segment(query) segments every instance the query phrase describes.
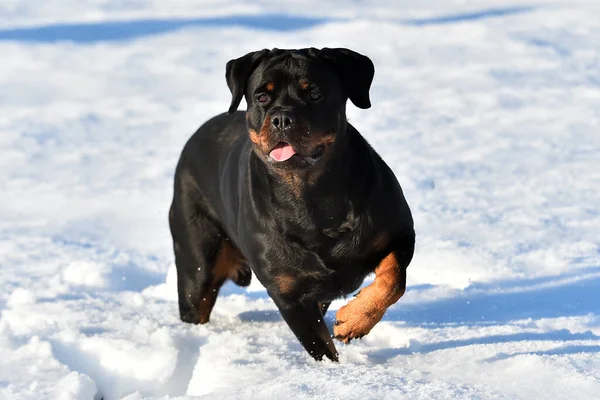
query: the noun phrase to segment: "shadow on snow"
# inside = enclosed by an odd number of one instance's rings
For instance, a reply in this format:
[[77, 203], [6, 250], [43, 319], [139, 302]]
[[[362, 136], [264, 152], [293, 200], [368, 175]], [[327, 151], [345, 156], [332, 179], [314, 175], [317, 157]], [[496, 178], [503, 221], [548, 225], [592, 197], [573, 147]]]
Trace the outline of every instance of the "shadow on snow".
[[[285, 32], [309, 28], [331, 22], [338, 22], [351, 21], [351, 19], [296, 16], [285, 14], [265, 14], [263, 15], [245, 15], [205, 18], [181, 18], [147, 19], [124, 21], [80, 23], [60, 23], [46, 26], [13, 28], [0, 30], [0, 41], [16, 41], [46, 43], [65, 41], [79, 43], [86, 43], [127, 40], [150, 35], [156, 35], [170, 32], [189, 27], [238, 27]], [[519, 7], [495, 8], [427, 18], [396, 20], [388, 20], [402, 25], [419, 26], [442, 25], [482, 20], [483, 19], [505, 17], [532, 11], [533, 7], [521, 6]]]
[[[592, 277], [541, 287], [526, 288], [523, 282], [509, 284], [505, 283], [496, 284], [497, 289], [483, 285], [466, 289], [461, 296], [436, 300], [436, 301], [418, 304], [402, 305], [401, 301], [386, 313], [384, 320], [399, 321], [404, 321], [410, 324], [445, 324], [449, 323], [464, 324], [476, 324], [496, 322], [501, 323], [521, 319], [527, 319], [552, 318], [566, 316], [584, 315], [590, 313], [597, 313], [600, 309], [597, 298], [600, 291], [600, 276], [592, 273]], [[539, 278], [525, 281], [529, 286], [552, 283], [548, 278]], [[599, 272], [597, 268], [585, 272]]]
[[[515, 320], [532, 318], [533, 319], [583, 315], [600, 311], [598, 296], [600, 292], [600, 267], [586, 269], [587, 277], [563, 283], [555, 281], [566, 276], [549, 278], [545, 277], [526, 280], [500, 282], [493, 285], [475, 285], [467, 289], [459, 296], [420, 303], [403, 304], [401, 300], [386, 312], [383, 321], [401, 321], [409, 325], [440, 324], [474, 325], [479, 324], [503, 323]], [[250, 311], [241, 313], [239, 317], [243, 322], [274, 322], [282, 319], [276, 309], [263, 311]], [[243, 289], [231, 285], [224, 287], [224, 294], [243, 293]], [[431, 285], [419, 285], [408, 288], [406, 296], [410, 296], [411, 292], [429, 289]], [[268, 298], [265, 291], [245, 293], [253, 298]], [[333, 317], [334, 311], [327, 313], [327, 318]], [[540, 287], [535, 285], [547, 285]]]

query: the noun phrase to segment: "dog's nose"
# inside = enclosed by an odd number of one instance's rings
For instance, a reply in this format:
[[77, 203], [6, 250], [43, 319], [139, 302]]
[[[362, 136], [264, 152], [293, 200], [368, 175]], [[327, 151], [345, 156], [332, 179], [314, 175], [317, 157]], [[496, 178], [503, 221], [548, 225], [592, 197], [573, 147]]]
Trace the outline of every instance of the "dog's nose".
[[273, 128], [283, 131], [287, 130], [293, 126], [294, 122], [294, 117], [292, 113], [287, 111], [281, 111], [274, 114], [271, 119], [271, 124]]

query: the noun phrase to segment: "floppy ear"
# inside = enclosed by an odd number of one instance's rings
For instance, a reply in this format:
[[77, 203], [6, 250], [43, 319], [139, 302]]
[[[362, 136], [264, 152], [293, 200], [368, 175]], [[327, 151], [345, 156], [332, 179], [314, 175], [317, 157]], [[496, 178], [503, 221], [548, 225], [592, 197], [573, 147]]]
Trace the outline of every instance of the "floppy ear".
[[335, 64], [340, 74], [347, 95], [354, 105], [362, 109], [368, 109], [371, 105], [369, 95], [369, 91], [374, 75], [374, 66], [371, 60], [367, 57], [345, 48], [323, 48], [321, 51], [322, 56]]
[[232, 95], [232, 100], [228, 112], [230, 114], [236, 111], [243, 97], [247, 80], [253, 71], [265, 55], [269, 50], [265, 49], [263, 50], [249, 53], [244, 56], [237, 59], [231, 60], [226, 64], [226, 80]]

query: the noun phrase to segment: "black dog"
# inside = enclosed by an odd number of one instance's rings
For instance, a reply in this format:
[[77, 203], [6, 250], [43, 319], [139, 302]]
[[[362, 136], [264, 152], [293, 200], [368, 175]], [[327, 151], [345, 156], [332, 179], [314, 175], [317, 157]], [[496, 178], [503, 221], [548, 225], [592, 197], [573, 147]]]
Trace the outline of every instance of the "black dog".
[[[323, 318], [330, 301], [355, 291], [369, 273], [375, 272], [375, 282], [361, 290], [358, 296], [337, 312], [333, 337], [346, 342], [366, 335], [404, 293], [407, 267], [413, 256], [415, 237], [411, 213], [394, 174], [354, 127], [347, 122], [345, 110], [347, 98], [362, 109], [370, 108], [369, 89], [375, 72], [371, 59], [346, 49], [263, 50], [251, 53], [227, 63], [226, 78], [233, 97], [229, 112], [215, 117], [200, 127], [184, 148], [175, 174], [174, 197], [169, 216], [177, 269], [180, 317], [184, 322], [207, 323], [221, 286], [227, 278], [242, 286], [248, 286], [253, 271], [279, 309], [283, 317], [306, 350], [318, 361], [324, 356], [337, 361], [337, 352]], [[248, 105], [247, 113], [236, 112], [244, 94]]]

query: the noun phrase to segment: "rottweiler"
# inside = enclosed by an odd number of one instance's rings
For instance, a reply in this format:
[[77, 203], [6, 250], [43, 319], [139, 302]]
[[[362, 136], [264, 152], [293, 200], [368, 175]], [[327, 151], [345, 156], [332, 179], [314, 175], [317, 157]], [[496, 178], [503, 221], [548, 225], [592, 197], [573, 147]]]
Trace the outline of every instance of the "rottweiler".
[[[175, 171], [173, 200], [169, 215], [177, 272], [180, 319], [195, 324], [207, 323], [221, 286], [228, 278], [241, 287], [249, 285], [253, 271], [304, 348], [316, 359], [328, 358], [337, 362], [338, 354], [323, 317], [331, 301], [355, 292], [368, 274], [375, 272], [375, 279], [337, 312], [333, 337], [345, 343], [368, 334], [386, 312], [405, 292], [406, 270], [413, 256], [415, 239], [412, 215], [395, 175], [359, 132], [346, 119], [346, 103], [348, 99], [360, 109], [371, 108], [369, 92], [374, 75], [374, 65], [368, 57], [344, 48], [309, 48], [296, 50], [275, 49], [252, 52], [226, 63], [226, 81], [233, 97], [228, 112], [212, 118], [198, 129], [184, 147]], [[236, 111], [244, 96], [247, 103], [247, 112]]]

